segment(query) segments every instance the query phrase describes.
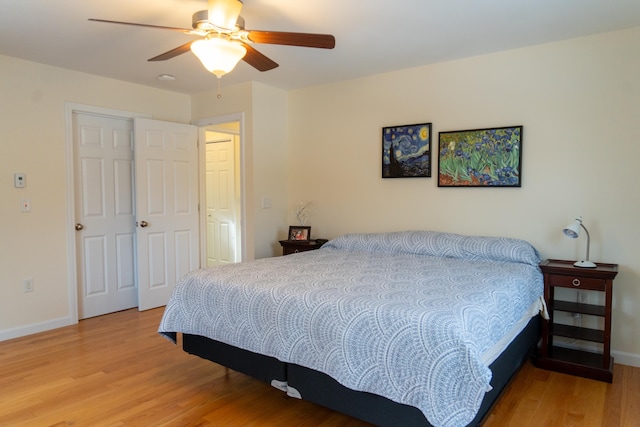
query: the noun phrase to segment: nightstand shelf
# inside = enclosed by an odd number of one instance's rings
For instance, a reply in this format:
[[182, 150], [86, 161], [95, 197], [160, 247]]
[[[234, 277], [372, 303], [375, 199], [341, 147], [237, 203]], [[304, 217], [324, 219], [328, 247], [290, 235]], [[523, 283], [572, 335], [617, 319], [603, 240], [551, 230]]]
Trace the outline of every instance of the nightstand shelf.
[[[608, 264], [600, 263], [594, 268], [582, 268], [573, 266], [573, 261], [553, 260], [545, 260], [540, 265], [544, 278], [544, 295], [549, 311], [550, 319], [543, 323], [541, 352], [535, 364], [542, 368], [595, 379], [608, 382], [612, 382], [614, 361], [610, 354], [611, 326], [611, 308], [613, 280], [619, 270], [617, 264]], [[600, 293], [604, 298], [604, 304], [591, 304], [559, 300], [555, 298], [555, 288], [565, 288], [578, 290], [587, 293], [591, 292]], [[599, 329], [555, 323], [556, 311], [599, 318], [603, 327]], [[587, 351], [554, 344], [554, 336], [595, 343], [602, 348], [602, 352]]]
[[603, 306], [588, 304], [579, 303], [564, 301], [554, 301], [552, 306], [548, 309], [567, 312], [572, 313], [580, 313], [589, 315], [605, 317], [605, 307]]
[[605, 339], [603, 330], [598, 330], [581, 327], [559, 324], [554, 324], [551, 332], [553, 335], [582, 340], [601, 343], [604, 343]]
[[[602, 354], [562, 347], [553, 346], [550, 353], [550, 359], [546, 362], [552, 366], [544, 368], [563, 372], [566, 370], [554, 369], [554, 367], [561, 368], [565, 368], [569, 367], [571, 372], [567, 370], [566, 372], [571, 374], [593, 378], [593, 373], [598, 372], [600, 376], [606, 377], [608, 373], [613, 371], [613, 358], [611, 358], [610, 364], [607, 368], [603, 368], [604, 359]], [[584, 373], [576, 373], [581, 370], [584, 370]]]

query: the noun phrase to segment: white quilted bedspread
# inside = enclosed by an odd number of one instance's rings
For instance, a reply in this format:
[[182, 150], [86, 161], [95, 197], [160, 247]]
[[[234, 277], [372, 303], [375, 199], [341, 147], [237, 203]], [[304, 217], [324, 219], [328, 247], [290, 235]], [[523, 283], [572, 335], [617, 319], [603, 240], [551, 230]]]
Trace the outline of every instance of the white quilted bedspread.
[[516, 239], [461, 236], [456, 234], [419, 231], [377, 234], [345, 235], [329, 242], [319, 250], [194, 271], [181, 280], [167, 306], [159, 331], [174, 340], [176, 332], [200, 335], [326, 373], [348, 388], [382, 395], [394, 401], [418, 407], [434, 426], [460, 426], [469, 423], [477, 412], [485, 393], [490, 389], [491, 372], [480, 357], [497, 342], [543, 293], [538, 252], [529, 243]]

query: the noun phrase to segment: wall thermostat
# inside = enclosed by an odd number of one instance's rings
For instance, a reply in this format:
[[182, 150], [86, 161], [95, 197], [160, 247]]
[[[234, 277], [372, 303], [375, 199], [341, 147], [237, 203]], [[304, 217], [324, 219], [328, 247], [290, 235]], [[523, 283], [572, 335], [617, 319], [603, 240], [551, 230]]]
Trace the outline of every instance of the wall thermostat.
[[14, 176], [14, 184], [16, 188], [24, 188], [26, 185], [26, 175], [23, 173], [15, 173]]

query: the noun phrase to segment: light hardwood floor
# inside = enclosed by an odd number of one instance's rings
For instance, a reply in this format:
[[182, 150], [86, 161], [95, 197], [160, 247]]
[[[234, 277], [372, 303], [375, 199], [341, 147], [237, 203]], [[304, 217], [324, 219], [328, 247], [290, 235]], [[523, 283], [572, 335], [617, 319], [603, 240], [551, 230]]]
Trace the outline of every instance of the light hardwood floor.
[[[288, 398], [268, 385], [186, 353], [156, 333], [163, 309], [144, 311], [129, 310], [82, 321], [77, 325], [0, 343], [0, 426], [311, 426], [331, 426], [362, 427], [370, 425], [305, 401]], [[613, 385], [541, 370], [527, 363], [517, 375], [486, 420], [485, 427], [504, 426], [640, 426], [640, 369], [616, 364]]]

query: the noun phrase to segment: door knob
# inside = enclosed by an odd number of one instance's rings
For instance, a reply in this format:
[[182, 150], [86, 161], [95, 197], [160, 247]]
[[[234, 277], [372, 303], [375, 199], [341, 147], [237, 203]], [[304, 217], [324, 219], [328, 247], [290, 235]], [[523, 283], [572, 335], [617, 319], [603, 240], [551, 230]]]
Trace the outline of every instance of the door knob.
[[140, 221], [140, 227], [144, 228], [148, 226], [149, 225], [148, 222], [144, 221]]
[[75, 226], [75, 230], [79, 231], [84, 229], [84, 226], [82, 224], [78, 223], [76, 223]]

